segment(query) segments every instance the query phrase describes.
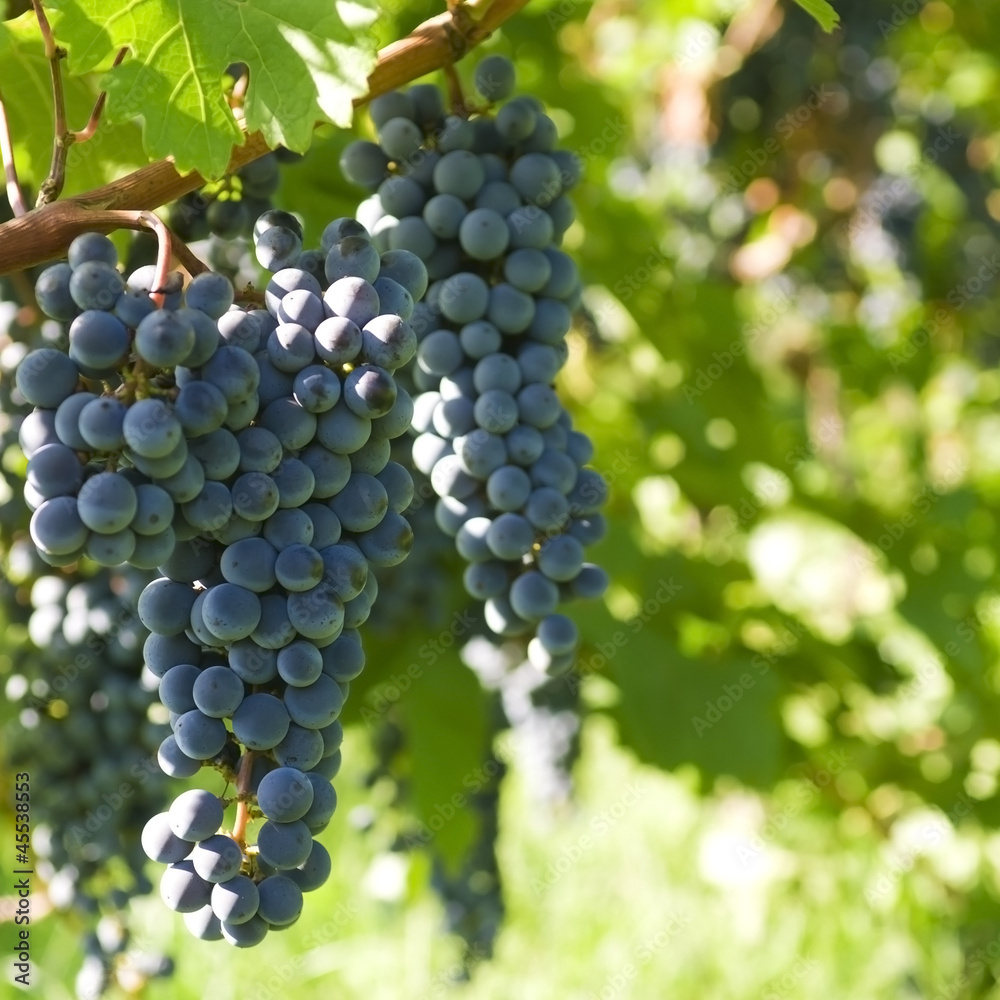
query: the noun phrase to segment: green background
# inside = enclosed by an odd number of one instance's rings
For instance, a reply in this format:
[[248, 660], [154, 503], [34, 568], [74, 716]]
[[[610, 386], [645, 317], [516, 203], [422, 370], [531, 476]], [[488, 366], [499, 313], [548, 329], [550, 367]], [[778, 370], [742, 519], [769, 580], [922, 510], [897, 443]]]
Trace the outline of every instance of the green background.
[[[515, 58], [521, 89], [539, 95], [587, 172], [575, 196], [579, 220], [564, 240], [588, 283], [560, 387], [611, 488], [609, 537], [593, 551], [613, 579], [604, 601], [571, 609], [584, 637], [578, 680], [586, 718], [574, 801], [553, 809], [532, 788], [533, 762], [514, 739], [486, 747], [488, 702], [455, 650], [422, 656], [463, 605], [459, 582], [442, 556], [442, 579], [397, 629], [368, 637], [369, 667], [352, 688], [339, 815], [322, 838], [334, 857], [334, 874], [295, 927], [248, 954], [194, 941], [154, 898], [135, 906], [140, 940], [176, 955], [178, 975], [148, 988], [148, 997], [554, 998], [631, 997], [943, 998], [1000, 996], [1000, 843], [998, 825], [1000, 592], [996, 556], [1000, 440], [996, 281], [1000, 275], [1000, 31], [989, 0], [836, 2], [842, 26], [828, 36], [792, 5], [681, 0], [534, 3], [485, 46]], [[443, 815], [471, 788], [490, 751], [506, 763], [498, 849], [508, 911], [493, 957], [459, 985], [462, 945], [442, 931], [442, 908], [429, 887], [429, 852], [391, 850], [402, 825]], [[321, 130], [308, 157], [286, 170], [277, 203], [303, 215], [312, 242], [328, 219], [351, 211], [359, 197], [339, 180], [335, 161], [348, 133]], [[34, 928], [41, 996], [69, 997], [74, 936], [66, 921], [46, 920]], [[385, 705], [408, 738], [395, 764], [411, 795], [401, 804], [389, 777], [364, 787]], [[462, 807], [431, 838], [438, 856], [459, 859], [476, 833], [476, 816]], [[386, 42], [437, 9], [413, 3], [379, 27]], [[355, 808], [374, 810], [374, 827], [358, 831]]]

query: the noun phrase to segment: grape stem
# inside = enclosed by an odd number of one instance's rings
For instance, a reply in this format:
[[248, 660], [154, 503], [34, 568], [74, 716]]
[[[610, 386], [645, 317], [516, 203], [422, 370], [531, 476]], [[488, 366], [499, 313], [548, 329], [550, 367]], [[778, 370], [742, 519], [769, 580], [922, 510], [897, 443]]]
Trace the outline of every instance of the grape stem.
[[243, 303], [251, 303], [262, 308], [265, 306], [265, 296], [263, 292], [253, 289], [249, 287], [235, 292], [235, 301]]
[[141, 221], [156, 234], [158, 243], [158, 252], [153, 289], [151, 296], [158, 308], [163, 308], [166, 296], [166, 289], [172, 257], [172, 234], [168, 227], [153, 212], [140, 212]]
[[449, 64], [444, 67], [444, 71], [447, 81], [451, 105], [453, 113], [464, 118], [468, 116], [468, 109], [466, 105], [460, 79], [456, 70], [454, 64]]
[[[73, 141], [79, 144], [87, 141], [96, 133], [107, 98], [107, 92], [102, 90], [99, 94], [87, 124], [83, 130], [73, 133]], [[128, 47], [122, 47], [117, 54], [112, 68], [116, 67], [121, 63], [128, 51]]]
[[60, 63], [66, 52], [57, 46], [40, 0], [31, 0], [43, 40], [45, 56], [49, 63], [53, 97], [54, 119], [53, 152], [48, 176], [41, 184], [35, 208], [40, 208], [56, 200], [62, 192], [65, 180], [65, 166], [69, 147], [74, 140], [67, 127], [64, 92]]
[[[53, 151], [48, 175], [40, 187], [36, 207], [40, 208], [57, 200], [64, 187], [67, 157], [70, 148], [74, 143], [87, 141], [96, 133], [107, 98], [106, 91], [101, 91], [86, 125], [82, 131], [72, 131], [67, 124], [64, 89], [61, 71], [61, 62], [67, 52], [56, 44], [50, 25], [39, 0], [31, 0], [44, 43], [45, 57], [49, 62], [53, 96], [54, 119]], [[122, 47], [117, 54], [112, 66], [117, 67], [128, 52], [127, 47]]]
[[237, 811], [232, 835], [242, 850], [246, 851], [246, 830], [250, 817], [250, 801], [253, 797], [250, 789], [253, 764], [255, 757], [255, 752], [247, 749], [241, 760], [237, 780]]
[[7, 199], [15, 217], [23, 216], [28, 210], [18, 178], [16, 168], [10, 130], [2, 93], [0, 93], [0, 154], [4, 169]]
[[[180, 176], [170, 159], [160, 160], [101, 187], [66, 200], [44, 205], [0, 226], [0, 276], [57, 258], [74, 237], [88, 231], [109, 232], [121, 225], [113, 222], [108, 212], [157, 208], [205, 185], [205, 179], [195, 171]], [[521, 10], [530, 0], [488, 0], [484, 2], [462, 4], [455, 14], [449, 11], [425, 21], [405, 37], [384, 47], [368, 80], [368, 93], [354, 102], [357, 106], [454, 62]], [[229, 174], [270, 151], [260, 132], [249, 134], [244, 143], [233, 150], [228, 169]]]

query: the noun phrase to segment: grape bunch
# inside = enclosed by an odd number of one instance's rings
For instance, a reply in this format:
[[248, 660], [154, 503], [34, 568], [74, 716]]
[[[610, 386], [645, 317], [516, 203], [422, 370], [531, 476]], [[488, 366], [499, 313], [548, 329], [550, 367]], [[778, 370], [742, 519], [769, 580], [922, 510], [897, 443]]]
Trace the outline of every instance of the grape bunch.
[[[266, 320], [246, 321], [230, 347], [251, 359], [255, 375], [249, 426], [232, 436], [233, 452], [212, 466], [216, 474], [197, 499], [201, 532], [179, 545], [138, 599], [138, 615], [151, 632], [145, 651], [146, 668], [158, 678], [159, 697], [171, 714], [172, 732], [159, 747], [159, 765], [174, 777], [191, 777], [208, 763], [237, 786], [230, 799], [204, 789], [190, 789], [148, 822], [142, 841], [151, 859], [168, 865], [160, 884], [161, 896], [196, 936], [248, 947], [299, 918], [303, 894], [324, 884], [332, 868], [327, 850], [313, 837], [328, 825], [337, 801], [330, 782], [340, 768], [341, 712], [351, 681], [365, 665], [358, 627], [366, 621], [379, 589], [373, 569], [400, 564], [412, 545], [412, 530], [402, 514], [412, 499], [413, 483], [405, 467], [390, 460], [391, 441], [407, 432], [412, 414], [410, 397], [394, 383], [393, 371], [413, 358], [417, 337], [404, 319], [427, 284], [425, 268], [413, 254], [381, 255], [354, 220], [336, 219], [323, 234], [323, 254], [301, 250], [302, 228], [288, 213], [269, 212], [255, 226], [258, 260], [274, 272], [265, 288]], [[254, 845], [248, 844], [247, 824], [263, 817]], [[235, 805], [232, 829], [222, 832], [225, 810]], [[193, 372], [182, 379], [186, 386], [198, 380]]]
[[99, 570], [93, 575], [53, 575], [26, 541], [17, 541], [9, 549], [3, 595], [8, 614], [24, 622], [7, 629], [7, 649], [12, 660], [4, 692], [18, 719], [5, 732], [4, 765], [11, 775], [23, 770], [31, 774], [32, 842], [36, 870], [46, 884], [46, 896], [59, 911], [74, 911], [84, 926], [84, 958], [77, 977], [77, 995], [83, 1000], [100, 996], [115, 982], [140, 986], [146, 979], [170, 974], [171, 960], [132, 948], [125, 913], [130, 900], [151, 890], [139, 837], [149, 814], [162, 808], [168, 797], [167, 780], [156, 764], [155, 752], [166, 725], [150, 717], [156, 698], [151, 686], [135, 684], [145, 631], [135, 613], [135, 604], [148, 575], [135, 570]]
[[411, 317], [419, 342], [412, 378], [419, 393], [414, 400], [412, 461], [437, 493], [436, 521], [468, 563], [463, 580], [470, 595], [485, 602], [486, 625], [500, 637], [535, 633], [528, 646], [530, 661], [546, 673], [559, 674], [571, 668], [578, 640], [575, 624], [556, 610], [562, 599], [599, 596], [607, 586], [606, 572], [585, 560], [584, 547], [603, 538], [605, 523], [600, 511], [607, 494], [605, 479], [587, 466], [593, 451], [590, 440], [573, 426], [552, 385], [568, 354], [565, 339], [581, 289], [575, 263], [557, 246], [575, 217], [567, 193], [580, 178], [580, 163], [572, 153], [555, 149], [556, 126], [534, 98], [521, 96], [492, 107], [514, 91], [513, 65], [493, 55], [479, 62], [475, 75], [477, 89], [490, 106], [470, 117], [445, 113], [440, 90], [423, 84], [379, 97], [369, 106], [379, 142], [359, 140], [345, 147], [340, 164], [347, 179], [374, 192], [358, 209], [358, 219], [370, 229], [374, 246], [389, 254], [411, 253], [424, 262], [432, 283]]

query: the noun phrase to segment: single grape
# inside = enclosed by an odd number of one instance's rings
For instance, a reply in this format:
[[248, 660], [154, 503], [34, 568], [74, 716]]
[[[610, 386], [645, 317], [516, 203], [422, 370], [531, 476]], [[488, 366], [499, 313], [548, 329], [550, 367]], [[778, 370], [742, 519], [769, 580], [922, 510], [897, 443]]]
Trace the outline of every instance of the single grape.
[[71, 322], [79, 310], [71, 295], [69, 286], [72, 273], [72, 265], [65, 263], [57, 263], [45, 269], [39, 276], [35, 284], [35, 296], [39, 306], [46, 315], [62, 322]]
[[95, 374], [104, 374], [113, 369], [127, 352], [129, 345], [129, 333], [123, 322], [111, 313], [96, 309], [90, 309], [79, 314], [72, 322], [69, 329], [69, 358], [83, 370]]
[[258, 646], [254, 641], [248, 639], [235, 642], [229, 648], [229, 669], [247, 685], [264, 684], [277, 676], [275, 651]]
[[385, 152], [375, 143], [365, 140], [357, 140], [347, 145], [340, 156], [340, 168], [343, 174], [350, 182], [362, 187], [373, 189], [382, 181], [386, 173], [389, 161]]
[[240, 923], [233, 923], [225, 921], [220, 922], [221, 935], [229, 944], [240, 948], [253, 947], [260, 943], [266, 936], [268, 929], [268, 924], [258, 916], [255, 915], [248, 920]]
[[332, 870], [332, 863], [328, 850], [318, 841], [313, 841], [311, 850], [308, 857], [293, 869], [288, 870], [288, 877], [294, 881], [303, 892], [312, 891], [321, 887], [328, 879]]
[[26, 472], [27, 483], [37, 492], [38, 496], [45, 499], [58, 496], [65, 496], [76, 492], [82, 482], [83, 468], [74, 449], [63, 444], [47, 444], [36, 450], [28, 461]]
[[255, 239], [255, 254], [260, 265], [268, 271], [276, 271], [293, 266], [301, 254], [302, 242], [300, 233], [281, 225], [277, 225], [263, 230]]
[[196, 910], [184, 913], [183, 917], [185, 925], [192, 935], [200, 940], [213, 941], [222, 939], [221, 923], [213, 912], [210, 903]]
[[294, 869], [305, 862], [309, 857], [314, 843], [308, 828], [301, 820], [281, 823], [267, 820], [257, 833], [257, 844], [260, 858], [273, 868], [281, 871]]
[[202, 610], [203, 619], [206, 627], [215, 637], [225, 642], [230, 642], [248, 637], [256, 629], [261, 617], [260, 601], [255, 593], [245, 588], [226, 582], [210, 588], [206, 593]]
[[125, 283], [114, 265], [101, 260], [87, 259], [73, 267], [73, 273], [69, 282], [69, 291], [73, 300], [81, 310], [111, 310], [125, 288]]
[[185, 298], [188, 307], [202, 311], [214, 319], [219, 319], [234, 303], [234, 290], [228, 278], [221, 274], [210, 272], [205, 272], [194, 277], [186, 289]]
[[287, 733], [289, 722], [289, 715], [282, 701], [271, 694], [255, 693], [246, 697], [233, 715], [233, 733], [240, 742], [250, 749], [257, 750], [268, 750], [276, 746]]
[[168, 866], [161, 877], [160, 886], [161, 898], [168, 907], [175, 912], [188, 913], [199, 910], [208, 903], [211, 892], [211, 884], [202, 879], [196, 872], [191, 861], [183, 860]]
[[213, 912], [222, 921], [223, 926], [244, 924], [256, 915], [259, 903], [258, 891], [254, 882], [245, 875], [235, 874], [227, 880], [216, 883], [211, 892], [211, 904]]
[[197, 708], [193, 694], [193, 687], [200, 673], [199, 667], [189, 663], [181, 663], [171, 667], [162, 677], [158, 689], [158, 693], [161, 703], [170, 711], [179, 715]]
[[217, 834], [204, 839], [190, 852], [192, 864], [197, 874], [208, 883], [225, 883], [239, 873], [244, 856], [238, 844], [229, 836]]
[[196, 761], [207, 760], [217, 755], [226, 744], [227, 732], [225, 725], [221, 720], [208, 717], [196, 709], [181, 715], [174, 724], [174, 736], [177, 748], [186, 756]]
[[194, 845], [191, 841], [179, 837], [170, 829], [168, 813], [161, 812], [151, 818], [144, 826], [141, 836], [141, 843], [144, 851], [150, 859], [159, 863], [171, 864], [184, 860], [191, 852]]
[[242, 701], [245, 693], [243, 681], [227, 666], [211, 666], [201, 672], [195, 679], [192, 690], [192, 696], [196, 707], [205, 715], [215, 718], [231, 717]]
[[267, 877], [258, 884], [259, 898], [258, 915], [271, 926], [285, 926], [294, 922], [302, 912], [303, 904], [302, 891], [296, 883], [285, 875], [275, 874]]
[[513, 63], [507, 58], [501, 55], [488, 55], [477, 64], [474, 75], [474, 85], [479, 94], [485, 99], [492, 102], [504, 100], [512, 95], [515, 84], [515, 73]]
[[54, 409], [74, 392], [79, 378], [79, 372], [73, 361], [60, 351], [50, 348], [41, 348], [28, 353], [17, 367], [15, 374], [15, 383], [18, 390], [27, 402], [35, 406]]
[[157, 751], [157, 761], [162, 771], [169, 776], [180, 778], [191, 777], [199, 771], [201, 766], [200, 759], [190, 757], [179, 748], [174, 735], [171, 734], [164, 738]]
[[178, 795], [168, 810], [168, 818], [171, 831], [183, 840], [199, 841], [211, 836], [218, 830], [223, 818], [223, 805], [218, 797], [203, 789], [191, 789]]
[[258, 805], [266, 818], [275, 822], [287, 823], [301, 819], [309, 810], [312, 805], [314, 796], [313, 786], [302, 771], [291, 767], [279, 767], [269, 772], [260, 782], [257, 792]]

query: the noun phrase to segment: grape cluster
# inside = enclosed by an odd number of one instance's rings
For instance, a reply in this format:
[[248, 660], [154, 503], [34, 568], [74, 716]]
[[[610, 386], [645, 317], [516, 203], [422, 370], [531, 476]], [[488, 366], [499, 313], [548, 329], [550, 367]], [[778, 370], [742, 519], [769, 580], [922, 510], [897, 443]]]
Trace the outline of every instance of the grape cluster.
[[[255, 378], [247, 426], [232, 437], [232, 454], [217, 454], [213, 478], [192, 502], [202, 531], [179, 545], [138, 599], [138, 615], [151, 632], [144, 658], [171, 718], [172, 732], [159, 747], [159, 764], [170, 775], [189, 778], [208, 762], [237, 784], [237, 794], [228, 800], [201, 788], [185, 792], [147, 824], [142, 841], [150, 858], [169, 865], [160, 882], [161, 896], [196, 936], [246, 946], [258, 943], [270, 928], [288, 926], [301, 913], [303, 892], [317, 888], [330, 876], [330, 857], [314, 836], [327, 826], [337, 803], [330, 781], [338, 771], [343, 730], [338, 719], [351, 682], [365, 665], [358, 628], [367, 619], [379, 588], [373, 568], [396, 566], [409, 552], [413, 532], [402, 514], [412, 499], [413, 483], [405, 467], [390, 460], [391, 440], [405, 434], [413, 412], [410, 397], [394, 383], [393, 371], [413, 358], [417, 338], [404, 318], [427, 285], [425, 268], [413, 254], [379, 255], [362, 227], [350, 219], [336, 219], [323, 234], [323, 252], [302, 252], [300, 223], [288, 213], [269, 212], [255, 226], [258, 260], [273, 272], [264, 292], [267, 312], [244, 314], [228, 348], [249, 358]], [[237, 806], [232, 832], [220, 832], [228, 805]], [[246, 823], [262, 816], [253, 846], [247, 846]], [[194, 372], [181, 378], [182, 389], [199, 381]]]
[[146, 819], [168, 799], [167, 781], [156, 764], [155, 751], [166, 725], [150, 717], [156, 698], [150, 686], [135, 683], [145, 632], [135, 613], [135, 604], [147, 576], [137, 571], [98, 570], [93, 576], [48, 574], [29, 544], [16, 541], [8, 554], [4, 599], [10, 615], [24, 613], [24, 629], [8, 626], [6, 647], [13, 661], [5, 685], [6, 700], [17, 711], [17, 724], [8, 727], [4, 764], [11, 776], [21, 770], [30, 772], [35, 865], [52, 903], [60, 910], [74, 910], [86, 925], [83, 962], [77, 978], [77, 995], [85, 1000], [101, 995], [113, 982], [141, 985], [145, 979], [170, 974], [170, 960], [129, 949], [129, 932], [121, 916], [131, 898], [151, 891], [139, 837]]
[[510, 728], [524, 760], [529, 762], [525, 770], [526, 783], [537, 804], [550, 812], [556, 812], [571, 802], [573, 790], [572, 769], [579, 755], [582, 720], [580, 714], [580, 685], [571, 677], [550, 677], [539, 673], [515, 643], [499, 643], [482, 634], [470, 639], [461, 650], [461, 659], [476, 675], [484, 689], [496, 695], [505, 726]]
[[445, 113], [440, 90], [424, 84], [377, 98], [369, 106], [379, 142], [358, 140], [345, 148], [340, 165], [348, 180], [375, 191], [357, 210], [376, 247], [390, 254], [409, 252], [424, 261], [432, 282], [411, 319], [419, 339], [414, 372], [413, 465], [428, 476], [438, 497], [437, 522], [469, 564], [463, 578], [468, 593], [484, 601], [487, 626], [500, 637], [520, 635], [536, 630], [528, 651], [536, 667], [554, 675], [570, 669], [578, 640], [574, 622], [555, 611], [562, 599], [600, 596], [608, 582], [603, 569], [585, 561], [584, 547], [602, 538], [606, 526], [599, 512], [608, 492], [602, 476], [585, 466], [593, 454], [590, 440], [573, 426], [552, 385], [567, 356], [565, 338], [581, 288], [576, 266], [557, 245], [575, 217], [567, 193], [580, 177], [580, 164], [573, 154], [555, 149], [556, 127], [533, 97], [509, 99], [493, 114], [492, 103], [510, 96], [514, 83], [511, 63], [493, 55], [476, 66], [475, 86], [492, 107], [470, 117]]

